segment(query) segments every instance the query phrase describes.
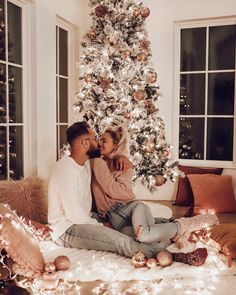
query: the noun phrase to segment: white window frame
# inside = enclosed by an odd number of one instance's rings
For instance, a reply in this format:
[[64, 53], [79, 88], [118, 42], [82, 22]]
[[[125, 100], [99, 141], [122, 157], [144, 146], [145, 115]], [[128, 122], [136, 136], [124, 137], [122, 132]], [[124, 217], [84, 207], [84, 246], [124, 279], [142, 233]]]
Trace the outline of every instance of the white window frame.
[[[69, 126], [72, 121], [73, 111], [73, 101], [74, 103], [73, 94], [75, 93], [76, 89], [76, 77], [77, 79], [76, 70], [76, 59], [78, 55], [78, 52], [76, 44], [78, 44], [78, 27], [63, 18], [57, 15], [56, 20], [56, 24], [55, 29], [57, 26], [67, 31], [68, 35], [68, 91], [68, 120], [67, 125]], [[58, 147], [60, 143], [60, 135], [58, 130], [59, 130], [58, 126], [64, 126], [67, 124], [65, 123], [59, 123], [57, 119], [55, 123], [56, 125], [57, 138], [56, 147]], [[59, 104], [58, 102], [56, 109], [56, 117], [58, 116], [59, 112]], [[61, 77], [66, 78], [58, 73], [56, 73], [56, 78]], [[56, 64], [59, 65], [59, 56], [58, 54]], [[59, 93], [59, 84], [57, 84], [57, 93]], [[57, 151], [57, 158], [59, 155], [59, 151]], [[57, 49], [59, 44], [55, 45], [57, 46], [56, 51]], [[58, 96], [57, 95], [56, 100], [58, 100]], [[59, 39], [60, 38], [57, 38], [57, 43]]]
[[[32, 135], [36, 133], [32, 131], [33, 126], [31, 126], [30, 122], [34, 122], [31, 120], [31, 116], [34, 116], [34, 120], [35, 122], [35, 117], [32, 113], [32, 107], [31, 102], [34, 96], [34, 87], [32, 67], [31, 60], [32, 60], [33, 44], [30, 44], [31, 37], [32, 33], [31, 30], [32, 26], [30, 17], [33, 7], [31, 4], [34, 2], [30, 0], [8, 0], [8, 1], [21, 8], [22, 14], [22, 65], [17, 65], [14, 63], [8, 62], [8, 50], [6, 50], [6, 62], [4, 63], [6, 66], [11, 65], [18, 67], [22, 69], [22, 110], [23, 114], [22, 123], [8, 123], [8, 113], [7, 116], [7, 122], [0, 125], [5, 127], [18, 126], [22, 127], [22, 145], [23, 167], [23, 176], [26, 177], [32, 174], [34, 170], [32, 165], [33, 161], [31, 161], [34, 153], [32, 149], [32, 140], [35, 138]], [[10, 179], [9, 159], [9, 143], [7, 140], [7, 179]], [[6, 8], [5, 14], [7, 23], [7, 16], [8, 18], [7, 6]], [[8, 48], [8, 38], [6, 38], [6, 48]], [[5, 92], [8, 98], [8, 86]], [[8, 110], [8, 104], [9, 102], [7, 98], [7, 112]], [[6, 37], [8, 31], [6, 27]], [[34, 162], [35, 160], [35, 155], [34, 156]]]
[[[233, 161], [224, 161], [206, 160], [184, 159], [179, 159], [179, 122], [180, 114], [179, 98], [180, 96], [180, 52], [181, 40], [180, 35], [181, 29], [190, 28], [205, 27], [213, 25], [227, 25], [236, 24], [236, 16], [232, 16], [228, 17], [224, 17], [204, 19], [193, 20], [177, 21], [174, 24], [174, 35], [175, 33], [174, 40], [174, 83], [173, 96], [174, 100], [173, 105], [174, 105], [173, 122], [173, 139], [174, 147], [173, 152], [175, 159], [178, 159], [180, 164], [183, 165], [193, 166], [210, 167], [236, 168], [236, 70], [235, 75], [234, 112], [234, 116], [222, 116], [225, 117], [234, 117], [234, 127], [233, 150]], [[214, 71], [210, 71], [199, 71], [199, 73], [206, 73], [206, 79], [208, 79], [207, 72], [216, 72]], [[206, 62], [208, 62], [208, 44], [207, 42], [206, 55]], [[206, 131], [203, 139], [206, 143]], [[207, 96], [208, 86], [205, 91], [206, 98]], [[205, 118], [208, 116], [205, 115], [201, 116], [195, 116]], [[209, 29], [207, 29], [207, 40], [208, 38]], [[205, 131], [207, 127], [206, 120], [205, 121]], [[204, 143], [204, 149], [207, 145]], [[194, 117], [194, 114], [189, 117]], [[194, 73], [198, 73], [196, 70]], [[187, 115], [183, 117], [187, 117]]]

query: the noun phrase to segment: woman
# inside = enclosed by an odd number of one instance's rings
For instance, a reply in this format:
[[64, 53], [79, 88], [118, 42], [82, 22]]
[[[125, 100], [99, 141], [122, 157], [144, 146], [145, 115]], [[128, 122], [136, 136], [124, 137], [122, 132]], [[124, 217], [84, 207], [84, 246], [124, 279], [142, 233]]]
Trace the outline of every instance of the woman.
[[204, 227], [216, 224], [218, 220], [215, 215], [208, 214], [200, 215], [190, 218], [183, 218], [177, 219], [171, 222], [166, 219], [155, 219], [150, 212], [150, 208], [143, 203], [135, 199], [132, 189], [132, 178], [133, 172], [131, 168], [126, 171], [121, 171], [117, 170], [114, 161], [117, 156], [123, 155], [127, 155], [128, 147], [128, 137], [124, 128], [120, 127], [116, 129], [107, 129], [102, 136], [100, 144], [100, 151], [103, 158], [97, 158], [92, 161], [93, 174], [92, 183], [92, 189], [95, 202], [100, 216], [108, 219], [114, 229], [124, 232], [125, 227], [132, 224], [136, 241], [149, 243], [166, 241], [170, 242], [171, 239], [177, 242], [178, 246], [183, 247], [190, 237], [191, 232], [202, 229]]

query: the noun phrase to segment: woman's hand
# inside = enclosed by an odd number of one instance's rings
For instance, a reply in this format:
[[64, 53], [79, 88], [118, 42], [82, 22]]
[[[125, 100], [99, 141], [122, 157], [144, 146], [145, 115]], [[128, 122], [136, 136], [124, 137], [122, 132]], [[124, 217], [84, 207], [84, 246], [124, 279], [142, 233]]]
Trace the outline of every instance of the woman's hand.
[[122, 171], [126, 171], [130, 169], [133, 169], [133, 165], [131, 161], [125, 156], [123, 155], [118, 156], [115, 160], [115, 165], [116, 169]]

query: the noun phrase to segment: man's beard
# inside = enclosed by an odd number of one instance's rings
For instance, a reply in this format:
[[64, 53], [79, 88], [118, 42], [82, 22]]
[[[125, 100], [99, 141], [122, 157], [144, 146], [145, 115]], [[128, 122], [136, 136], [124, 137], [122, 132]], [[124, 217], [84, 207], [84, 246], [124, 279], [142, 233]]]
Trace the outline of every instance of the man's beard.
[[100, 151], [99, 149], [92, 146], [91, 145], [88, 151], [87, 150], [87, 155], [88, 155], [90, 159], [100, 157], [101, 155]]

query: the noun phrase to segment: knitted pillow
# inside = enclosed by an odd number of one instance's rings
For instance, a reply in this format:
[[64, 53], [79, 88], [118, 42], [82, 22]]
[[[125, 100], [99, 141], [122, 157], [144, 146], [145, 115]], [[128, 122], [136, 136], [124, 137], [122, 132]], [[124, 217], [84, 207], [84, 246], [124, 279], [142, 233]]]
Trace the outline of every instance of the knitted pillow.
[[1, 248], [4, 248], [13, 261], [17, 263], [21, 269], [25, 271], [25, 273], [30, 273], [33, 275], [39, 274], [43, 271], [44, 263], [44, 259], [40, 250], [38, 243], [27, 230], [22, 223], [22, 222], [16, 214], [8, 208], [2, 204], [0, 204], [0, 220], [1, 225], [0, 230], [1, 239], [0, 244]]
[[[176, 198], [174, 205], [183, 206], [191, 206], [194, 202], [192, 190], [189, 181], [187, 177], [183, 178], [179, 178], [178, 187]], [[186, 176], [189, 174], [215, 174], [220, 175], [224, 169], [220, 168], [208, 168], [192, 167], [179, 165], [178, 167], [180, 171], [184, 172]]]
[[205, 211], [212, 211], [216, 213], [225, 213], [236, 212], [236, 202], [233, 190], [232, 183], [232, 177], [229, 175], [199, 174], [189, 175], [187, 176], [190, 182], [194, 197], [194, 214], [202, 213]]
[[47, 223], [47, 189], [45, 181], [36, 176], [25, 179], [16, 181], [0, 181], [0, 202], [4, 204], [8, 204], [11, 208], [11, 209], [16, 211], [18, 215], [30, 219], [37, 221], [40, 223]]

